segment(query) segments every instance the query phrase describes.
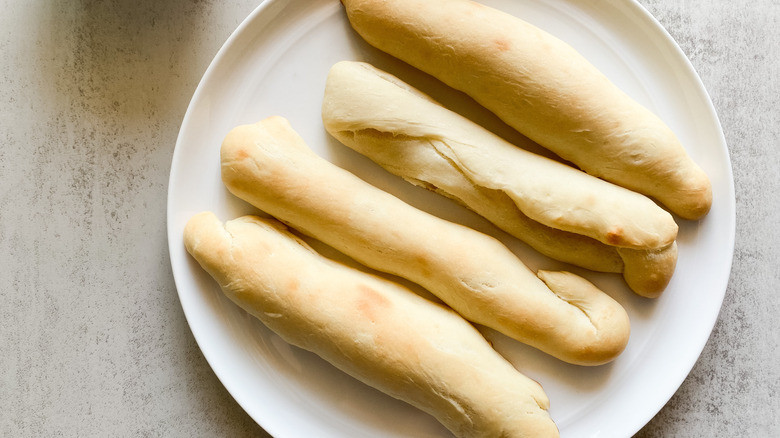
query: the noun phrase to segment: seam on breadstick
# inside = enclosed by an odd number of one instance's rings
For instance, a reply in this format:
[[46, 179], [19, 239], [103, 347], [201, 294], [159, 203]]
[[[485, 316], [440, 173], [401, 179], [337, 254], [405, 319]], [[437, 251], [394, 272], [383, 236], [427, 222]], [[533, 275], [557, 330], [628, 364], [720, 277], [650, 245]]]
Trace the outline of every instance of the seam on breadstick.
[[526, 243], [540, 253], [554, 259], [599, 272], [620, 273], [624, 272], [624, 261], [618, 253], [617, 248], [609, 246], [589, 237], [555, 229], [534, 221], [526, 216], [504, 192], [473, 185], [474, 193], [481, 198], [489, 201], [476, 205], [453, 193], [445, 187], [439, 187], [427, 179], [412, 177], [389, 163], [376, 161], [384, 168], [412, 184], [437, 193], [452, 200], [489, 220], [502, 230]]
[[[471, 321], [490, 327], [568, 362], [589, 365], [601, 364], [613, 359], [625, 348], [629, 333], [628, 317], [621, 306], [601, 291], [588, 289], [586, 295], [598, 295], [596, 310], [608, 315], [609, 327], [622, 342], [606, 344], [588, 324], [577, 323], [579, 310], [559, 298], [498, 240], [461, 225], [452, 223], [418, 210], [316, 155], [282, 117], [271, 117], [255, 124], [237, 127], [228, 134], [223, 143], [221, 153], [223, 182], [233, 194], [299, 230], [325, 243], [369, 267], [402, 277], [421, 285]], [[489, 290], [482, 288], [477, 294], [460, 284], [460, 279], [466, 277], [475, 285], [486, 278], [498, 286]]]

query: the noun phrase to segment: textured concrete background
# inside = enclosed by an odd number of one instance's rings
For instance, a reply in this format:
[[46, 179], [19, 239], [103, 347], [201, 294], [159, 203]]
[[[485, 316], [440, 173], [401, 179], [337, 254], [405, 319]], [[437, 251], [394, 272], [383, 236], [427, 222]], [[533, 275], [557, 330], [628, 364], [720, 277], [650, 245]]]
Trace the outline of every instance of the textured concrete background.
[[[26, 1], [0, 0], [0, 226], [0, 436], [267, 436], [228, 395], [203, 358], [183, 317], [170, 271], [166, 242], [166, 197], [168, 173], [179, 125], [191, 96], [208, 63], [230, 33], [257, 4], [248, 0], [200, 0]], [[641, 0], [677, 40], [700, 74], [718, 110], [731, 154], [736, 183], [737, 221], [736, 252], [729, 287], [719, 321], [697, 365], [670, 403], [640, 432], [639, 437], [779, 436], [780, 432], [780, 334], [774, 318], [780, 311], [780, 203], [777, 170], [780, 166], [780, 78], [780, 4], [775, 0], [745, 2], [717, 1]]]

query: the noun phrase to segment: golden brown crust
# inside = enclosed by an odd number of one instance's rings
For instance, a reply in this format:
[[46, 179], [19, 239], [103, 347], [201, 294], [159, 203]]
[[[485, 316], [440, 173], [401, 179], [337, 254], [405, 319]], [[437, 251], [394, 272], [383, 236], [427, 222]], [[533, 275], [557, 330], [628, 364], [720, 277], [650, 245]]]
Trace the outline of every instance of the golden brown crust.
[[675, 270], [677, 261], [677, 245], [675, 241], [671, 245], [657, 250], [639, 251], [619, 247], [618, 252], [625, 263], [624, 278], [629, 287], [639, 295], [649, 298], [658, 298], [666, 288]]
[[[615, 358], [627, 343], [629, 332], [628, 318], [619, 304], [599, 291], [588, 288], [583, 293], [598, 303], [591, 312], [610, 315], [611, 324], [594, 326], [590, 314], [562, 299], [547, 287], [498, 240], [463, 226], [448, 222], [416, 209], [319, 157], [310, 150], [285, 119], [273, 117], [255, 124], [235, 128], [224, 140], [221, 153], [223, 181], [232, 193], [295, 228], [324, 242], [367, 266], [409, 279], [427, 289], [469, 320], [492, 328], [568, 362], [589, 365], [603, 363], [605, 357]], [[622, 345], [602, 344], [605, 329], [624, 339]]]
[[712, 201], [711, 185], [706, 175], [691, 159], [675, 135], [658, 117], [626, 95], [570, 46], [541, 30], [515, 17], [467, 0], [343, 0], [352, 27], [370, 44], [426, 72], [470, 96], [528, 137], [591, 174], [655, 198], [684, 219], [699, 219], [708, 212]]
[[185, 227], [184, 240], [187, 250], [217, 281], [228, 297], [290, 343], [315, 353], [352, 376], [394, 397], [405, 401], [431, 414], [459, 437], [558, 437], [558, 431], [547, 412], [549, 402], [540, 385], [515, 370], [510, 363], [493, 350], [476, 329], [451, 310], [426, 300], [398, 284], [356, 270], [322, 257], [275, 220], [247, 216], [222, 224], [212, 213], [204, 212], [193, 216]]

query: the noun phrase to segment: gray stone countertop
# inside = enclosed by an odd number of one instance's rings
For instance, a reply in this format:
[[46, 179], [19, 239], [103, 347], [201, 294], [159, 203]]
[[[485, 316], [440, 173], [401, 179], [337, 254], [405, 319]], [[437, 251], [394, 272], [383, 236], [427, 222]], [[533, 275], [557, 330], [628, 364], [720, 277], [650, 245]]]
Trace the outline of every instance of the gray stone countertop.
[[[0, 436], [268, 436], [227, 393], [200, 353], [179, 304], [169, 262], [166, 233], [166, 198], [171, 158], [182, 117], [202, 74], [226, 38], [255, 7], [258, 0], [81, 0], [64, 2], [0, 0], [0, 215]], [[716, 107], [730, 151], [736, 187], [736, 247], [729, 285], [719, 319], [697, 364], [672, 399], [637, 436], [644, 437], [780, 436], [780, 332], [775, 321], [780, 311], [780, 105], [780, 4], [776, 1], [639, 0], [674, 36], [699, 73]]]

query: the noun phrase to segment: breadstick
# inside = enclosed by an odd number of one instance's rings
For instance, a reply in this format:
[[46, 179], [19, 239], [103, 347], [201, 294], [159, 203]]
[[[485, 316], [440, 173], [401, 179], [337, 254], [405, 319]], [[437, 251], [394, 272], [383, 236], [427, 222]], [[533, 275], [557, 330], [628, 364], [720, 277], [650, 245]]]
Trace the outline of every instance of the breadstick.
[[477, 330], [450, 309], [424, 299], [398, 284], [356, 270], [323, 257], [273, 219], [246, 216], [222, 224], [213, 213], [205, 212], [192, 217], [185, 227], [184, 240], [187, 250], [216, 281], [229, 298], [289, 343], [315, 353], [341, 370], [365, 383], [431, 414], [458, 437], [558, 437], [558, 430], [547, 412], [549, 401], [540, 385], [519, 372], [493, 349]]
[[[328, 132], [348, 147], [368, 157], [389, 171], [413, 183], [433, 190], [459, 202], [544, 254], [556, 259], [597, 271], [627, 273], [626, 278], [634, 291], [643, 296], [657, 296], [664, 290], [674, 271], [677, 251], [672, 242], [678, 228], [671, 215], [643, 196], [595, 178], [563, 164], [517, 148], [473, 122], [445, 108], [398, 78], [364, 63], [343, 61], [333, 66], [327, 78], [322, 110], [323, 122]], [[654, 238], [664, 232], [665, 240], [642, 240], [647, 245], [657, 242], [663, 245], [660, 249], [625, 252], [626, 257], [614, 247], [577, 233], [596, 235], [589, 227], [605, 230], [623, 229], [627, 241], [633, 234]], [[591, 219], [571, 227], [569, 232], [554, 228], [563, 218], [542, 224], [524, 213], [557, 211], [574, 217], [570, 222], [586, 216]]]
[[[424, 287], [470, 321], [487, 326], [568, 362], [585, 365], [595, 365], [611, 361], [625, 348], [629, 334], [629, 322], [624, 309], [611, 298], [583, 279], [567, 282], [567, 287], [551, 288], [539, 279], [506, 247], [497, 240], [467, 227], [446, 221], [412, 207], [386, 192], [378, 189], [316, 155], [283, 117], [271, 117], [258, 123], [234, 128], [223, 141], [221, 153], [223, 182], [233, 194], [306, 234], [320, 240], [369, 267], [403, 277]], [[549, 273], [549, 277], [568, 277], [567, 273]]]
[[707, 213], [712, 201], [711, 184], [705, 173], [694, 163], [669, 127], [657, 116], [624, 93], [569, 45], [516, 17], [468, 0], [342, 0], [352, 27], [370, 44], [428, 73], [454, 88], [464, 92], [523, 134], [589, 173], [654, 198], [684, 219], [699, 219]]
[[465, 118], [437, 104], [394, 77], [364, 63], [342, 62], [334, 65], [329, 76], [328, 94], [323, 104], [323, 119], [329, 132], [342, 132], [347, 139], [357, 130], [393, 141], [416, 143], [431, 150], [442, 160], [449, 161], [471, 184], [500, 192], [509, 197], [526, 216], [549, 227], [587, 236], [609, 245], [639, 249], [657, 249], [671, 244], [676, 238], [678, 227], [671, 215], [645, 196], [599, 179], [554, 160], [520, 149]]

